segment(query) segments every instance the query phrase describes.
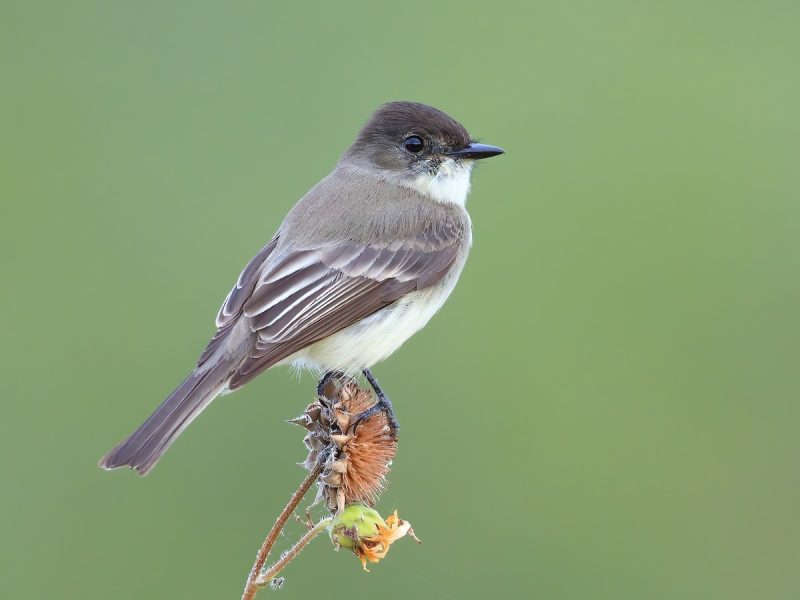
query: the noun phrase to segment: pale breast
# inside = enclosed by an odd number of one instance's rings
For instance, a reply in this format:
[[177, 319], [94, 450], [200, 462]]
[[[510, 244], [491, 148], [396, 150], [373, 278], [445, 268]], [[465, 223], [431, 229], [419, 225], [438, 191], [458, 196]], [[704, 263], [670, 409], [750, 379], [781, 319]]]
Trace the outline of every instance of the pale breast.
[[465, 263], [470, 245], [465, 243], [463, 250], [454, 263], [449, 273], [437, 284], [426, 289], [410, 293], [393, 304], [362, 320], [328, 337], [313, 344], [282, 362], [317, 371], [338, 370], [353, 374], [377, 364], [389, 356], [425, 325], [442, 306], [453, 290]]

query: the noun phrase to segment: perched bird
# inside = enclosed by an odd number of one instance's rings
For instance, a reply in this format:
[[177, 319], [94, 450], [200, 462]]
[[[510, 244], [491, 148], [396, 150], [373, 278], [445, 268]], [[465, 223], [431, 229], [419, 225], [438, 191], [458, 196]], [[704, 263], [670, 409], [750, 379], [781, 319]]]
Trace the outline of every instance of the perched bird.
[[397, 428], [390, 402], [371, 374], [370, 367], [392, 354], [436, 313], [452, 291], [464, 265], [472, 242], [471, 221], [465, 207], [473, 161], [504, 153], [501, 148], [474, 142], [462, 125], [434, 107], [412, 102], [392, 102], [378, 108], [330, 174], [315, 186], [291, 209], [273, 238], [246, 265], [215, 318], [217, 331], [200, 357], [196, 367], [133, 434], [109, 452], [99, 463], [104, 470], [127, 466], [145, 475], [184, 429], [217, 396], [236, 390], [270, 367], [291, 364], [324, 372], [364, 373], [380, 400], [372, 410], [385, 410], [393, 426]]

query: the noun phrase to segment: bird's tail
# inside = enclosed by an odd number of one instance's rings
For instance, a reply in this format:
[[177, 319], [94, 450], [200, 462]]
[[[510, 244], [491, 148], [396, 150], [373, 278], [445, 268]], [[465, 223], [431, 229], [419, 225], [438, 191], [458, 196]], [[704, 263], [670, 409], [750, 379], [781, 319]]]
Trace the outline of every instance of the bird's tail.
[[231, 365], [224, 360], [197, 368], [172, 392], [154, 412], [136, 431], [102, 458], [99, 464], [102, 469], [113, 469], [125, 466], [136, 470], [140, 475], [144, 475], [152, 469], [161, 456], [192, 421], [224, 388], [231, 372]]

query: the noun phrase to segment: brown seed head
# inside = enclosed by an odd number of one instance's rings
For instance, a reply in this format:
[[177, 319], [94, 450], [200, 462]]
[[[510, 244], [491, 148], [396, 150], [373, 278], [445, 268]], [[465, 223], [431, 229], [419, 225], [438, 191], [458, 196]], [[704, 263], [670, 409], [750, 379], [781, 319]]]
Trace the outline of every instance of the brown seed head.
[[329, 510], [339, 513], [347, 505], [358, 501], [373, 506], [384, 487], [391, 462], [396, 454], [397, 441], [384, 412], [379, 412], [355, 424], [356, 417], [374, 405], [376, 401], [372, 392], [360, 388], [352, 378], [331, 378], [325, 388], [323, 395], [309, 405], [301, 416], [291, 421], [304, 427], [308, 432], [304, 439], [309, 452], [304, 464], [307, 469], [312, 470], [319, 460], [324, 460], [324, 469], [318, 483], [319, 487], [317, 499], [324, 499]]

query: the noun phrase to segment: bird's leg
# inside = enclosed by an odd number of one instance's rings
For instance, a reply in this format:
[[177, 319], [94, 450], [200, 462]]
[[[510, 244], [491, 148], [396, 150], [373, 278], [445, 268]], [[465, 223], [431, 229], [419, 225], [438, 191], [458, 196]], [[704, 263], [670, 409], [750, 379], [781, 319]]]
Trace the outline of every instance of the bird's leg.
[[377, 381], [369, 369], [364, 369], [363, 373], [376, 394], [378, 400], [375, 405], [356, 416], [356, 424], [368, 418], [381, 411], [385, 413], [390, 428], [395, 436], [399, 429], [399, 424], [396, 420], [391, 402], [387, 396], [380, 387]]
[[317, 396], [325, 398], [324, 390], [325, 386], [329, 383], [332, 378], [343, 378], [345, 374], [340, 371], [332, 370], [327, 371], [319, 381], [317, 387]]

